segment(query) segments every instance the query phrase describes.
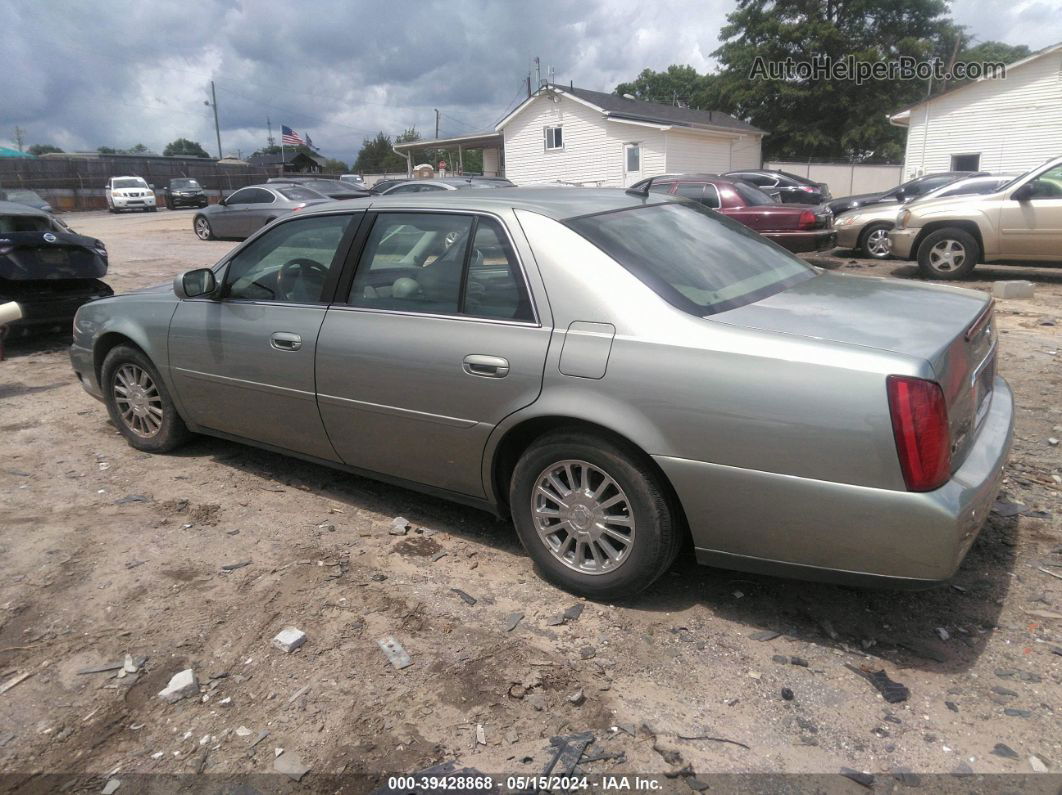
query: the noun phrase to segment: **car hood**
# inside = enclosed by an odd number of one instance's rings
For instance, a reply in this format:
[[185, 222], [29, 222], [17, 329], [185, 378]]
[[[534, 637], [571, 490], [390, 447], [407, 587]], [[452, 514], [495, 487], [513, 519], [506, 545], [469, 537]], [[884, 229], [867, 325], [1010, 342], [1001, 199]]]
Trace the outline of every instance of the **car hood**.
[[965, 330], [988, 303], [988, 297], [979, 291], [943, 286], [906, 283], [891, 279], [824, 273], [765, 299], [712, 316], [713, 320], [733, 325], [838, 342], [918, 357], [933, 364], [956, 336]]
[[107, 273], [108, 263], [106, 256], [99, 253], [98, 249], [105, 251], [103, 243], [96, 239], [66, 232], [49, 231], [45, 232], [20, 232], [0, 234], [0, 251], [8, 252], [0, 258], [0, 278], [15, 281], [54, 279], [99, 279]]
[[138, 196], [144, 193], [148, 193], [152, 192], [150, 188], [144, 187], [140, 187], [136, 188], [120, 188], [112, 189], [112, 195], [120, 196], [129, 195]]

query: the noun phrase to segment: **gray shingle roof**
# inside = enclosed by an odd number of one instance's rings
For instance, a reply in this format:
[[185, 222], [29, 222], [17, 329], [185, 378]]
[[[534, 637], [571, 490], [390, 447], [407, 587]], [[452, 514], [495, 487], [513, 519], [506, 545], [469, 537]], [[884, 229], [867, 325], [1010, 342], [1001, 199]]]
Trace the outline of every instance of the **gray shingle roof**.
[[767, 132], [721, 111], [704, 111], [639, 100], [633, 100], [612, 94], [575, 87], [556, 85], [550, 87], [573, 96], [599, 107], [610, 117], [649, 122], [685, 126], [700, 125], [734, 130], [736, 132], [748, 132], [765, 133]]

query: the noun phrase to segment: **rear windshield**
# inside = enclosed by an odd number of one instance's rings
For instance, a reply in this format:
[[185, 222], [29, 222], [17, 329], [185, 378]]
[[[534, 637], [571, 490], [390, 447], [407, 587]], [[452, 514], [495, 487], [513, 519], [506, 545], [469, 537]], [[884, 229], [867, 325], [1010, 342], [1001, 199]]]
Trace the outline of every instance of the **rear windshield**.
[[295, 201], [304, 201], [325, 198], [327, 197], [309, 188], [300, 186], [298, 187], [287, 187], [278, 189], [278, 192], [287, 199]]
[[175, 179], [171, 181], [171, 185], [175, 188], [186, 189], [201, 189], [199, 183], [194, 179]]
[[734, 185], [735, 189], [748, 206], [758, 206], [774, 204], [775, 200], [771, 198], [768, 194], [753, 186], [747, 183], [735, 180]]
[[670, 203], [638, 207], [569, 219], [566, 224], [608, 254], [670, 303], [692, 314], [705, 316], [757, 301], [817, 275], [812, 267], [743, 225], [696, 203]]
[[8, 216], [0, 216], [0, 234], [7, 234], [21, 232], [46, 232], [52, 229], [49, 219], [37, 216], [12, 215]]

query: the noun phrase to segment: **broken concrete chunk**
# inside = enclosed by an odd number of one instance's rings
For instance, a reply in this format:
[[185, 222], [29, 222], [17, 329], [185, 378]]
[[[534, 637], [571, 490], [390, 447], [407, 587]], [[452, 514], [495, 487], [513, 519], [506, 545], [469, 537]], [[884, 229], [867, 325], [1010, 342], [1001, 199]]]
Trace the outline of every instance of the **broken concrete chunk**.
[[1028, 761], [1032, 770], [1037, 773], [1046, 773], [1050, 770], [1043, 760], [1036, 755], [1029, 755]]
[[586, 699], [585, 695], [582, 689], [579, 689], [568, 696], [568, 701], [574, 705], [578, 706], [584, 703]]
[[584, 609], [584, 605], [581, 603], [576, 603], [565, 610], [562, 615], [565, 621], [575, 621], [580, 617]]
[[295, 627], [285, 627], [278, 635], [273, 638], [272, 644], [276, 647], [288, 653], [290, 653], [299, 648], [306, 642], [306, 637], [305, 633]]
[[991, 752], [991, 754], [1004, 758], [1011, 759], [1018, 759], [1019, 755], [1009, 746], [1003, 743], [996, 743]]
[[238, 561], [239, 562], [224, 564], [220, 567], [222, 571], [229, 572], [248, 566], [253, 562], [249, 559]]
[[514, 612], [507, 616], [503, 625], [504, 632], [510, 632], [516, 628], [525, 615], [521, 612]]
[[236, 735], [242, 737], [247, 737], [252, 733], [250, 729], [245, 726], [241, 725], [235, 731]]
[[305, 765], [299, 756], [293, 752], [285, 751], [275, 758], [274, 765], [274, 770], [279, 773], [286, 775], [294, 781], [298, 782], [311, 769], [309, 765]]
[[752, 633], [748, 636], [751, 640], [760, 641], [769, 641], [779, 637], [780, 633], [772, 630], [763, 630]]
[[1008, 280], [994, 282], [992, 288], [992, 295], [997, 298], [1006, 299], [1032, 299], [1034, 296], [1034, 286], [1032, 282], [1025, 280]]
[[474, 606], [477, 603], [477, 599], [466, 592], [458, 588], [451, 588], [451, 591], [459, 597], [463, 601], [470, 606]]
[[394, 535], [405, 535], [412, 529], [412, 525], [403, 517], [400, 516], [393, 519], [389, 529], [389, 534]]
[[169, 703], [173, 703], [186, 697], [196, 695], [198, 691], [198, 683], [194, 671], [190, 669], [185, 669], [172, 677], [166, 688], [158, 693], [158, 697]]
[[110, 778], [102, 789], [101, 791], [101, 795], [112, 795], [118, 790], [121, 785], [121, 781], [116, 778]]
[[411, 657], [397, 640], [393, 636], [389, 636], [376, 641], [394, 667], [399, 670], [403, 669], [413, 664]]

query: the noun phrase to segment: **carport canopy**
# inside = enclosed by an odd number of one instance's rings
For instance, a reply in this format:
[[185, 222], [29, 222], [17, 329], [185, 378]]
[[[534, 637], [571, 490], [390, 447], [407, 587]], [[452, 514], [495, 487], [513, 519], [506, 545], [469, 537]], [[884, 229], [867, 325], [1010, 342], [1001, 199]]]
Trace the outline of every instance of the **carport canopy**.
[[[504, 144], [503, 133], [490, 131], [436, 139], [411, 141], [394, 144], [393, 150], [402, 155], [407, 159], [407, 174], [411, 174], [412, 163], [411, 158], [413, 150], [426, 150], [441, 149], [456, 150], [458, 162], [458, 173], [463, 173], [463, 150], [468, 149], [479, 149], [484, 151], [484, 175], [502, 176], [501, 154]], [[493, 153], [494, 157], [488, 157], [488, 152]], [[488, 168], [488, 161], [491, 161], [492, 168]]]

